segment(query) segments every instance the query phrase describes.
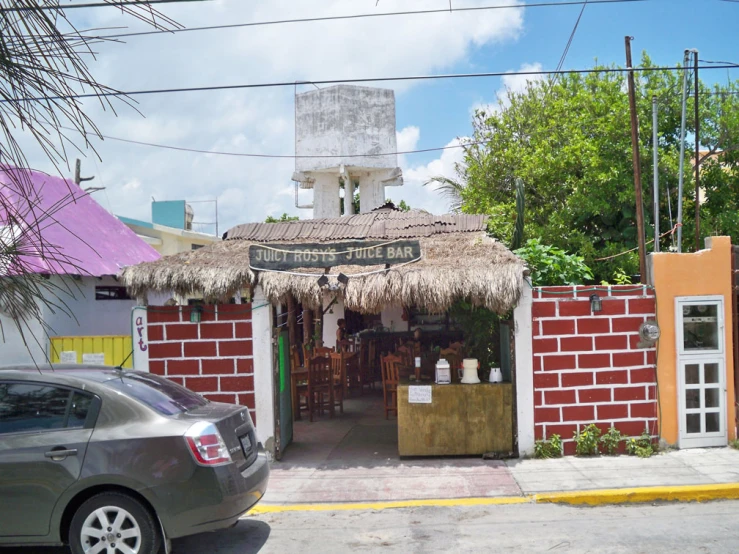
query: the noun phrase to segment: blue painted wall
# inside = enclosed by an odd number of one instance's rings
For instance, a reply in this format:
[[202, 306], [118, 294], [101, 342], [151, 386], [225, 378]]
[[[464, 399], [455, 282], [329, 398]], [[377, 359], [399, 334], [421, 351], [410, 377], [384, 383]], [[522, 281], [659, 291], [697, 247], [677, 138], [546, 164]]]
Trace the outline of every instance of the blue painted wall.
[[186, 227], [186, 203], [183, 199], [176, 201], [156, 201], [152, 202], [152, 223], [184, 230]]

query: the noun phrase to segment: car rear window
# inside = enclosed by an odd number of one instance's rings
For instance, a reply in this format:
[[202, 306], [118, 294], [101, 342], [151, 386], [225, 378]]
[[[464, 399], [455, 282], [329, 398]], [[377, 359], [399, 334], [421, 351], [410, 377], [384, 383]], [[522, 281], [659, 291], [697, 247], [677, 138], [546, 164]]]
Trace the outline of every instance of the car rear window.
[[163, 415], [174, 415], [192, 410], [205, 405], [209, 402], [201, 396], [177, 384], [156, 375], [124, 373], [120, 378], [110, 380], [105, 383], [108, 387], [121, 392], [145, 404]]

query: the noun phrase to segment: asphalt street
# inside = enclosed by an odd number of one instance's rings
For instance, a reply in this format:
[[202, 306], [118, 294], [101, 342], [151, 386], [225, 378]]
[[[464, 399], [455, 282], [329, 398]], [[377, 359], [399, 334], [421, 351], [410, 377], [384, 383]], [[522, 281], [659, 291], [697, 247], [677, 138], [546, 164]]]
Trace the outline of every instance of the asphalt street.
[[[453, 552], [502, 552], [633, 553], [739, 553], [739, 501], [724, 501], [701, 504], [679, 504], [578, 507], [528, 504], [467, 507], [431, 507], [396, 509], [377, 511], [296, 511], [266, 514], [246, 518], [232, 529], [174, 541], [174, 554], [331, 553], [361, 552], [406, 553]], [[17, 549], [0, 549], [0, 554], [68, 554], [65, 549]]]

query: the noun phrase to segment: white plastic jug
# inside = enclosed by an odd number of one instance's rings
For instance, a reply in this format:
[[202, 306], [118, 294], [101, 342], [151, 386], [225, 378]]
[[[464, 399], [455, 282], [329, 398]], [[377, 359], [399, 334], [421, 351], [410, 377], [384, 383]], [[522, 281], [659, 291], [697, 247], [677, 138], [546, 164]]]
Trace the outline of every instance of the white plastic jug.
[[478, 374], [479, 363], [477, 359], [463, 359], [463, 376], [460, 383], [469, 384], [475, 384], [480, 383], [480, 380]]

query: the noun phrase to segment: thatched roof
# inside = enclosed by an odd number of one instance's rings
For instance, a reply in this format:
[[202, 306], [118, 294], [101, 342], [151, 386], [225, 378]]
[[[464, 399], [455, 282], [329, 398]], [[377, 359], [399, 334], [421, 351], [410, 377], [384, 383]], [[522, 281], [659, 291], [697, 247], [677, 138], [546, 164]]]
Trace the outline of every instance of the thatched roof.
[[[485, 224], [483, 216], [423, 216], [417, 213], [404, 221], [414, 223], [411, 227], [396, 224], [403, 220], [397, 216], [383, 219], [384, 235], [378, 231], [378, 217], [402, 212], [390, 212], [346, 217], [330, 226], [313, 220], [290, 223], [254, 224], [237, 227], [226, 233], [227, 240], [190, 252], [165, 257], [158, 261], [126, 268], [121, 277], [132, 295], [140, 296], [147, 291], [172, 291], [183, 295], [202, 294], [207, 298], [223, 298], [251, 285], [260, 284], [271, 301], [282, 301], [291, 293], [306, 307], [320, 306], [322, 291], [316, 280], [325, 271], [321, 269], [295, 269], [300, 275], [263, 271], [256, 275], [249, 267], [249, 246], [268, 242], [270, 246], [332, 240], [365, 238], [417, 238], [421, 244], [422, 259], [414, 263], [367, 275], [374, 270], [382, 270], [385, 266], [340, 266], [331, 268], [331, 274], [343, 273], [351, 278], [346, 286], [339, 284], [333, 276], [328, 286], [335, 289], [348, 309], [366, 313], [377, 313], [389, 305], [420, 306], [432, 312], [444, 312], [457, 299], [469, 299], [475, 304], [502, 313], [515, 306], [522, 290], [526, 268], [521, 260], [479, 228]], [[356, 228], [364, 228], [364, 236], [354, 234]], [[346, 227], [353, 227], [345, 237]], [[250, 239], [232, 237], [247, 235]], [[317, 236], [316, 225], [322, 232]], [[285, 237], [275, 240], [274, 235]]]

